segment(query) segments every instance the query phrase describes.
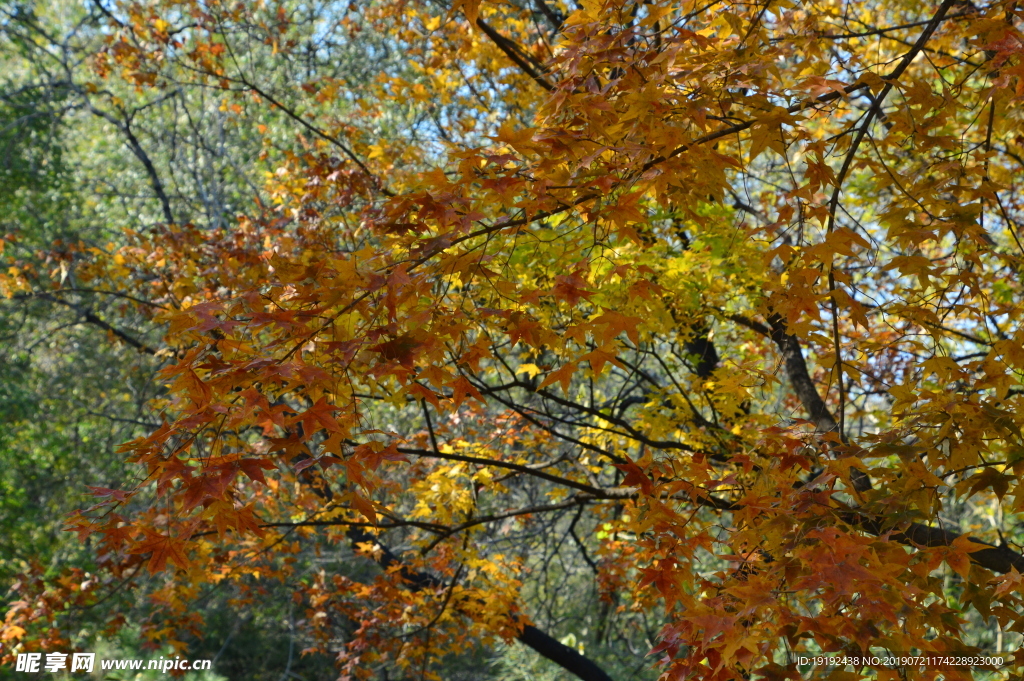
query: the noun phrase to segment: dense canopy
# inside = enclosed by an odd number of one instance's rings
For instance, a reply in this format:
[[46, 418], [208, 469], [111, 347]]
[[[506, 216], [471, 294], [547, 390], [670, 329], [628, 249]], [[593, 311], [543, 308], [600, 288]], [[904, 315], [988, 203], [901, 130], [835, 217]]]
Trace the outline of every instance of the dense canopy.
[[[10, 136], [11, 205], [61, 186], [83, 223], [53, 233], [17, 215], [3, 225], [5, 315], [69, 315], [109, 352], [111, 370], [139, 387], [107, 416], [134, 420], [116, 471], [87, 481], [92, 494], [67, 521], [86, 549], [46, 565], [25, 558], [1, 634], [4, 654], [82, 644], [81, 612], [99, 613], [97, 626], [137, 626], [150, 645], [194, 649], [209, 630], [208, 603], [226, 597], [232, 612], [283, 606], [296, 654], [328, 656], [344, 679], [510, 678], [543, 656], [553, 678], [797, 678], [827, 671], [797, 663], [800, 653], [1005, 652], [998, 678], [1020, 671], [1024, 435], [1023, 223], [1024, 11], [1014, 0], [868, 3], [863, 0], [413, 2], [98, 0], [75, 11], [24, 5], [3, 10], [4, 40], [20, 49], [21, 98], [4, 95], [13, 120], [42, 120], [34, 137]], [[982, 667], [847, 667], [842, 678], [983, 678]], [[83, 162], [49, 179], [32, 155], [57, 161], [73, 153]]]

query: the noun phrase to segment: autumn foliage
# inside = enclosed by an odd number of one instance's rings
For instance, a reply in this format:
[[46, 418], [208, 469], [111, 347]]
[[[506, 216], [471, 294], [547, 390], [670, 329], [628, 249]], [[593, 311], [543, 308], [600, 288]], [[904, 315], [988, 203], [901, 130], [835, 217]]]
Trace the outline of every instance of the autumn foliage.
[[[107, 47], [90, 61], [97, 92], [112, 78], [156, 94], [172, 87], [171, 68], [216, 91], [236, 125], [258, 125], [263, 111], [283, 111], [294, 127], [286, 160], [228, 226], [176, 222], [167, 210], [157, 228], [125, 226], [121, 244], [65, 246], [46, 266], [15, 262], [0, 283], [11, 296], [75, 285], [126, 294], [126, 304], [166, 331], [159, 348], [139, 342], [106, 318], [106, 335], [162, 362], [155, 431], [122, 447], [140, 475], [114, 488], [92, 488], [95, 504], [71, 518], [69, 527], [91, 542], [104, 573], [92, 583], [27, 576], [4, 625], [5, 652], [46, 647], [59, 639], [66, 598], [97, 598], [126, 582], [149, 595], [149, 640], [175, 643], [204, 626], [194, 601], [211, 588], [233, 589], [240, 608], [259, 599], [258, 580], [279, 580], [292, 590], [313, 650], [335, 654], [342, 678], [373, 678], [386, 665], [412, 678], [435, 678], [443, 658], [473, 645], [519, 640], [584, 679], [610, 678], [587, 654], [535, 628], [530, 596], [542, 546], [566, 546], [607, 607], [608, 625], [626, 628], [639, 613], [658, 622], [650, 658], [666, 679], [798, 678], [797, 652], [969, 651], [972, 620], [1020, 633], [1023, 559], [1015, 542], [1024, 505], [1024, 348], [1022, 272], [1024, 65], [1023, 9], [1010, 0], [870, 3], [857, 0], [490, 2], [459, 0], [452, 6], [394, 0], [330, 7], [352, 36], [378, 35], [406, 59], [357, 87], [339, 75], [295, 84], [309, 105], [286, 105], [237, 46], [240, 34], [257, 35], [283, 60], [300, 54], [286, 11], [272, 2], [145, 0], [111, 10]], [[968, 678], [972, 669], [864, 669], [842, 678]], [[359, 554], [361, 570], [310, 569], [304, 557], [336, 547]], [[992, 524], [971, 527], [952, 513], [966, 504], [991, 510]]]

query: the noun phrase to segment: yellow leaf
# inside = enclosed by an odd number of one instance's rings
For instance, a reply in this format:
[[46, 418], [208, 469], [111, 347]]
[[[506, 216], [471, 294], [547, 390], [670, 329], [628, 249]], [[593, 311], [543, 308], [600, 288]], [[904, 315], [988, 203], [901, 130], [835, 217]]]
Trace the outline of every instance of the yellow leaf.
[[461, 9], [471, 26], [476, 24], [479, 12], [480, 0], [456, 0], [452, 7], [452, 12], [455, 12]]
[[521, 373], [526, 373], [531, 380], [533, 378], [542, 371], [537, 365], [531, 363], [520, 364], [516, 371], [517, 375]]

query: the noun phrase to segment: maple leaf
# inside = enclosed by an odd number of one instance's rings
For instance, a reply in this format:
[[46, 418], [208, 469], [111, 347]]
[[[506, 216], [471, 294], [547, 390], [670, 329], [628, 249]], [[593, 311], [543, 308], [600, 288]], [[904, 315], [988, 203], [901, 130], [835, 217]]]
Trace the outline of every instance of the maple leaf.
[[190, 562], [187, 556], [186, 544], [183, 540], [163, 534], [146, 527], [141, 527], [145, 539], [136, 543], [129, 552], [133, 554], [151, 554], [146, 567], [151, 575], [163, 570], [168, 560], [181, 569], [187, 569]]
[[653, 491], [654, 486], [650, 477], [634, 462], [629, 462], [625, 464], [616, 464], [613, 466], [626, 474], [622, 484], [627, 487], [637, 487], [645, 495], [650, 495]]
[[451, 12], [462, 11], [471, 26], [475, 25], [479, 14], [480, 0], [457, 0], [452, 6]]
[[449, 384], [453, 392], [452, 400], [455, 408], [460, 407], [463, 403], [468, 395], [481, 403], [486, 403], [478, 389], [470, 383], [464, 376], [460, 376]]
[[621, 333], [625, 333], [634, 344], [639, 344], [639, 334], [638, 327], [642, 320], [637, 317], [630, 316], [614, 311], [606, 309], [602, 314], [593, 320], [595, 325], [604, 325], [605, 329], [602, 333], [594, 335], [602, 345], [606, 345]]
[[326, 398], [321, 397], [317, 402], [299, 417], [304, 424], [305, 432], [312, 433], [318, 430], [317, 424], [330, 432], [335, 433], [343, 432], [342, 428], [334, 417], [334, 413], [339, 410], [327, 402]]
[[266, 480], [263, 471], [266, 470], [271, 470], [275, 467], [273, 463], [264, 459], [247, 459], [238, 460], [238, 464], [242, 472], [250, 479], [255, 482], [266, 484]]
[[619, 359], [615, 347], [610, 345], [605, 345], [581, 356], [579, 361], [589, 361], [594, 375], [600, 375], [604, 367], [607, 363], [611, 363], [620, 368], [625, 368]]
[[416, 350], [422, 345], [418, 341], [408, 335], [402, 335], [371, 347], [370, 349], [381, 354], [384, 359], [396, 361], [405, 366], [411, 366]]
[[350, 504], [371, 523], [377, 525], [377, 515], [372, 502], [364, 497], [353, 492], [346, 497]]
[[117, 490], [108, 488], [87, 486], [93, 496], [101, 497], [109, 497], [120, 502], [125, 502], [133, 493], [122, 490]]
[[553, 383], [558, 382], [564, 394], [568, 395], [571, 382], [574, 375], [577, 369], [577, 362], [568, 362], [557, 369], [547, 374], [544, 379], [538, 387], [541, 389]]
[[557, 275], [555, 278], [556, 284], [551, 293], [558, 300], [563, 300], [571, 306], [577, 305], [581, 299], [588, 299], [593, 296], [594, 291], [584, 288], [588, 284], [580, 275], [575, 273], [567, 275]]

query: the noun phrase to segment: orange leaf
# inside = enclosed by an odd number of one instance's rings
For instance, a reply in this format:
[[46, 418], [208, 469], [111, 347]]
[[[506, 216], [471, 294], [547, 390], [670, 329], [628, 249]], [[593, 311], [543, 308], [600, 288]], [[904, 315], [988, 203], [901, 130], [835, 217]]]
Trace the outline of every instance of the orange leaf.
[[568, 395], [571, 381], [574, 374], [577, 368], [577, 362], [569, 362], [558, 369], [548, 374], [538, 388], [541, 389], [557, 381], [560, 383], [564, 394]]

